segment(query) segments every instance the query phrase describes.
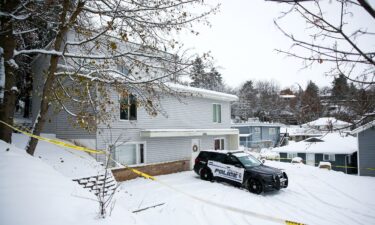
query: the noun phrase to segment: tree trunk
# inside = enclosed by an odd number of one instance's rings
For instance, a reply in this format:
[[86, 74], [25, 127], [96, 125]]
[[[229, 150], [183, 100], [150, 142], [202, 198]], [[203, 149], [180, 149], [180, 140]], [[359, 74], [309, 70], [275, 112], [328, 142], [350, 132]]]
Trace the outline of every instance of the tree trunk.
[[[3, 50], [3, 53], [5, 76], [4, 97], [3, 102], [0, 103], [0, 120], [12, 125], [13, 123], [13, 119], [17, 97], [17, 89], [12, 87], [16, 87], [16, 78], [15, 69], [9, 62], [13, 57], [14, 50], [16, 46], [15, 38], [13, 36], [13, 22], [11, 17], [2, 16], [0, 22], [1, 29], [0, 42], [0, 46]], [[11, 143], [12, 129], [7, 126], [0, 124], [0, 138], [6, 142]], [[0, 5], [0, 10], [6, 12], [10, 12], [14, 10], [18, 6], [19, 2], [18, 0], [14, 0], [10, 1], [3, 1]]]
[[[34, 123], [33, 130], [33, 134], [39, 136], [42, 131], [49, 108], [50, 97], [50, 93], [51, 93], [55, 76], [54, 74], [56, 70], [59, 57], [57, 56], [51, 56], [50, 65], [48, 70], [48, 74], [47, 79], [44, 85], [43, 92], [41, 96], [41, 100], [39, 114], [38, 114]], [[31, 137], [26, 148], [27, 153], [28, 153], [33, 156], [38, 142], [38, 139], [32, 138]]]
[[[33, 134], [39, 136], [42, 131], [44, 125], [51, 101], [53, 87], [55, 79], [55, 74], [60, 56], [52, 55], [50, 59], [50, 65], [48, 69], [47, 76], [45, 83], [44, 82], [43, 92], [41, 96], [41, 100], [39, 113], [36, 117], [33, 128]], [[68, 9], [70, 4], [70, 0], [64, 0], [63, 4], [63, 8], [60, 17], [60, 26], [54, 42], [54, 51], [61, 51], [63, 41], [65, 36], [68, 31], [70, 25], [72, 24], [67, 24], [66, 18]], [[27, 146], [26, 145], [26, 150], [30, 155], [34, 155], [35, 149], [39, 139], [31, 138], [30, 139]], [[74, 21], [78, 15], [80, 11], [77, 10], [72, 14], [70, 21]], [[79, 10], [83, 8], [84, 3], [81, 2], [79, 5]]]

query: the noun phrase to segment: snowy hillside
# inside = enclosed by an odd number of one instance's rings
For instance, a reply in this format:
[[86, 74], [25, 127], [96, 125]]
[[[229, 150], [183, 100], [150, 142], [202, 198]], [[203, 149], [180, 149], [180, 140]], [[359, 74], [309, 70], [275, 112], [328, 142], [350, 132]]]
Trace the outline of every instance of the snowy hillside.
[[[14, 146], [0, 141], [0, 175], [1, 179], [0, 186], [0, 224], [13, 225], [59, 225], [78, 224], [82, 225], [103, 224], [135, 224], [134, 220], [140, 225], [140, 219], [133, 219], [134, 215], [130, 214], [118, 205], [110, 218], [102, 219], [98, 219], [98, 204], [96, 201], [96, 196], [81, 187], [64, 174], [76, 170], [73, 168], [86, 168], [84, 175], [89, 171], [93, 172], [93, 168], [88, 155], [74, 152], [73, 157], [71, 152], [54, 146], [48, 146], [44, 143], [38, 144], [37, 157], [30, 157], [25, 151]], [[67, 167], [72, 167], [71, 171]]]
[[[249, 193], [249, 191], [223, 183], [202, 181], [195, 173], [191, 171], [157, 177], [163, 184], [153, 181], [140, 178], [122, 183], [115, 197], [116, 204], [111, 216], [105, 219], [98, 219], [98, 204], [94, 195], [70, 180], [79, 177], [98, 174], [102, 171], [102, 167], [86, 153], [65, 149], [41, 142], [38, 146], [35, 157], [31, 157], [18, 148], [0, 141], [0, 176], [2, 180], [0, 184], [0, 224], [15, 225], [56, 225], [78, 224], [82, 225], [91, 224], [112, 224], [189, 225], [194, 224], [209, 225], [234, 224], [238, 225], [253, 224], [280, 224], [269, 220], [251, 216], [245, 212], [251, 212], [278, 218], [310, 224], [375, 224], [375, 177], [360, 177], [303, 165], [267, 161], [266, 165], [285, 169], [289, 177], [289, 187], [277, 192], [270, 192], [259, 195]], [[26, 142], [25, 136], [15, 134], [16, 145], [22, 147]], [[230, 207], [244, 211], [242, 212], [233, 212]]]

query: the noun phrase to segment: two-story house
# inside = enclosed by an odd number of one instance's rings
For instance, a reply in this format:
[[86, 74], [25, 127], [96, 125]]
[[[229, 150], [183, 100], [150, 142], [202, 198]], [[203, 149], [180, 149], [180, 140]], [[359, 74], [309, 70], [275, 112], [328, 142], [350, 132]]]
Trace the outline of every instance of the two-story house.
[[[230, 102], [238, 100], [237, 96], [218, 92], [185, 86], [172, 83], [166, 84], [173, 91], [188, 93], [178, 98], [172, 95], [165, 94], [160, 100], [160, 104], [165, 112], [165, 115], [150, 116], [143, 107], [137, 107], [137, 95], [122, 96], [113, 89], [111, 97], [113, 103], [112, 107], [116, 110], [110, 112], [113, 118], [107, 124], [101, 123], [97, 124], [96, 128], [91, 132], [75, 127], [69, 121], [69, 114], [63, 110], [56, 114], [51, 112], [50, 116], [45, 125], [43, 132], [56, 134], [57, 138], [71, 141], [78, 144], [96, 149], [107, 149], [112, 146], [112, 157], [121, 164], [138, 167], [142, 167], [143, 171], [155, 175], [187, 170], [191, 169], [195, 158], [201, 149], [222, 149], [233, 150], [238, 149], [238, 129], [231, 129], [230, 110]], [[33, 116], [37, 115], [40, 99], [38, 86], [43, 80], [42, 75], [46, 56], [40, 56], [33, 64], [34, 83], [33, 102]], [[114, 173], [119, 180], [129, 179], [135, 175], [121, 169]], [[95, 155], [98, 161], [106, 162], [106, 155]]]

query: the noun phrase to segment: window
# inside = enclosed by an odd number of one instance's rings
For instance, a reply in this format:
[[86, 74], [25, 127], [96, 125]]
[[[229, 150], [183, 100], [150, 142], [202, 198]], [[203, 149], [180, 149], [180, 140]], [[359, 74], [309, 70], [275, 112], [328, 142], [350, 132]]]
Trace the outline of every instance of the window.
[[222, 138], [217, 138], [219, 139], [215, 139], [214, 142], [214, 149], [217, 150], [224, 150], [224, 139]]
[[136, 98], [134, 95], [130, 94], [125, 96], [120, 99], [120, 119], [123, 120], [137, 120], [137, 103]]
[[269, 135], [276, 135], [276, 128], [269, 128]]
[[222, 162], [223, 163], [226, 157], [226, 155], [222, 154], [215, 154], [212, 156], [212, 160], [219, 162]]
[[234, 156], [232, 155], [230, 155], [226, 157], [224, 161], [225, 164], [232, 165], [240, 164], [239, 160]]
[[288, 159], [292, 159], [299, 156], [298, 155], [297, 153], [287, 153], [287, 157]]
[[217, 123], [221, 123], [221, 105], [219, 104], [213, 104], [213, 122]]
[[127, 165], [131, 165], [145, 163], [145, 144], [141, 143], [138, 144], [126, 144], [119, 146], [118, 145], [115, 149], [114, 156], [113, 156], [116, 161], [122, 164]]
[[324, 161], [335, 161], [335, 155], [333, 154], [324, 154], [323, 157]]
[[260, 134], [261, 131], [260, 127], [254, 127], [254, 133], [256, 134]]

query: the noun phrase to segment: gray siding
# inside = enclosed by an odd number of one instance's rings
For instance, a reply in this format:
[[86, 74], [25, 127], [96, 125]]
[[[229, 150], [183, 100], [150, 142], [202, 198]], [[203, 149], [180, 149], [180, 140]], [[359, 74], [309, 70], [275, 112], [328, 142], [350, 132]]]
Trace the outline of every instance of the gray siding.
[[73, 118], [69, 118], [68, 114], [64, 111], [60, 111], [56, 116], [56, 123], [57, 121], [56, 128], [56, 136], [57, 138], [66, 139], [95, 139], [96, 137], [96, 131], [88, 132], [88, 131], [78, 127], [76, 127], [72, 125], [73, 121], [70, 120]]
[[[56, 106], [51, 105], [42, 132], [45, 133], [55, 133], [57, 138], [68, 139], [95, 139], [95, 132], [90, 133], [83, 129], [78, 128], [74, 127], [68, 118], [68, 114], [64, 111], [56, 110]], [[41, 101], [41, 95], [43, 90], [43, 86], [45, 79], [45, 75], [48, 68], [50, 56], [40, 55], [38, 57], [32, 65], [33, 81], [32, 107], [33, 122], [38, 114]], [[69, 103], [65, 106], [69, 107]]]
[[[40, 97], [43, 91], [44, 78], [49, 64], [50, 56], [40, 55], [36, 59], [32, 65], [33, 84], [32, 101], [32, 116], [33, 122], [34, 122], [39, 113], [39, 109], [41, 101], [41, 97]], [[42, 132], [47, 133], [56, 133], [56, 118], [53, 114], [51, 110], [46, 118], [46, 121]]]
[[[114, 101], [114, 118], [110, 126], [114, 128], [128, 128], [151, 129], [201, 129], [230, 128], [230, 102], [207, 99], [200, 97], [187, 97], [181, 98], [181, 103], [176, 97], [170, 96], [165, 96], [160, 102], [164, 112], [166, 112], [166, 116], [159, 113], [156, 117], [152, 117], [142, 108], [138, 108], [137, 113], [137, 121], [128, 121], [120, 120], [120, 115], [119, 96], [116, 92], [112, 92], [112, 98]], [[213, 123], [213, 103], [217, 103], [221, 104], [221, 123]]]
[[359, 164], [358, 165], [360, 170], [359, 173], [362, 176], [375, 176], [375, 170], [370, 170], [366, 168], [375, 168], [375, 126], [370, 128], [363, 131], [358, 134], [358, 145], [359, 143], [358, 160]]
[[[271, 146], [275, 146], [278, 143], [280, 134], [280, 127], [275, 127], [263, 126], [265, 127], [259, 126], [243, 126], [239, 127], [232, 127], [239, 130], [240, 134], [252, 134], [252, 135], [248, 137], [244, 137], [240, 138], [240, 145], [242, 145], [248, 147], [256, 147], [260, 145], [261, 147], [263, 146], [262, 142], [269, 141], [271, 141]], [[271, 135], [270, 134], [269, 132], [270, 128], [275, 128], [275, 134]], [[257, 128], [261, 129], [259, 133], [255, 133], [255, 131], [256, 127]]]
[[[214, 149], [214, 138], [225, 138], [225, 149], [227, 149], [229, 141], [229, 136], [212, 136], [190, 137], [177, 137], [155, 138], [144, 138], [140, 137], [140, 129], [132, 128], [128, 129], [114, 128], [110, 129], [98, 129], [97, 136], [97, 149], [106, 149], [108, 146], [108, 144], [113, 144], [117, 140], [119, 141], [115, 144], [119, 144], [129, 142], [141, 142], [145, 143], [146, 160], [145, 163], [154, 163], [170, 161], [190, 159], [192, 154], [192, 139], [201, 139], [201, 149]], [[104, 162], [104, 156], [98, 154], [97, 160]]]

